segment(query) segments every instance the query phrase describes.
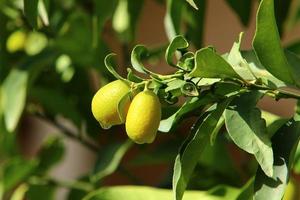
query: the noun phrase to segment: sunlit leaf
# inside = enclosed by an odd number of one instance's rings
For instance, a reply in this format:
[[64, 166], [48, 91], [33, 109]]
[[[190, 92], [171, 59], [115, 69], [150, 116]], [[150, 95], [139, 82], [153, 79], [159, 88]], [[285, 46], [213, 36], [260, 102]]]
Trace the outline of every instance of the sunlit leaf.
[[174, 166], [173, 183], [173, 188], [174, 196], [176, 200], [181, 200], [190, 178], [199, 159], [201, 154], [204, 150], [205, 146], [209, 144], [210, 136], [217, 124], [224, 111], [229, 104], [233, 98], [228, 98], [222, 102], [217, 104], [216, 108], [213, 110], [211, 112], [204, 120], [200, 118], [193, 129], [191, 135], [184, 143], [181, 147], [179, 153], [176, 158]]
[[260, 4], [257, 16], [256, 34], [253, 40], [253, 46], [257, 56], [260, 61], [267, 70], [276, 77], [281, 80], [287, 83], [296, 85], [300, 86], [300, 72], [299, 68], [289, 63], [285, 55], [280, 43], [280, 39], [276, 23], [274, 11], [274, 4], [273, 0], [262, 0]]
[[22, 71], [17, 69], [12, 69], [9, 74], [4, 81], [2, 88], [2, 106], [4, 114], [4, 118], [7, 129], [10, 132], [14, 131], [18, 123], [24, 108], [26, 100], [26, 92], [27, 88], [28, 74], [26, 71]]
[[233, 69], [230, 65], [230, 64], [225, 61], [222, 57], [217, 54], [210, 48], [204, 48], [202, 49], [197, 51], [195, 55], [195, 66], [193, 70], [193, 71], [188, 75], [192, 77], [213, 78], [240, 78], [240, 77]]
[[[273, 153], [270, 140], [268, 135], [265, 121], [261, 117], [261, 113], [259, 109], [255, 107], [257, 103], [257, 101], [261, 98], [261, 94], [258, 92], [252, 92], [241, 95], [238, 99], [237, 97], [230, 107], [226, 109], [225, 114], [225, 121], [228, 132], [234, 143], [242, 149], [251, 154], [253, 154], [267, 176], [271, 177], [273, 175], [273, 171], [272, 167], [273, 163]], [[247, 106], [244, 105], [247, 104]]]
[[[172, 190], [153, 188], [154, 187], [138, 186], [114, 186], [112, 187], [105, 187], [90, 193], [82, 200], [119, 200], [121, 197], [127, 200], [142, 200], [140, 199], [147, 200], [173, 200]], [[220, 186], [208, 191], [187, 191], [184, 195], [183, 200], [212, 200], [216, 200], [233, 199], [237, 196], [238, 190], [235, 188], [227, 186]]]
[[300, 138], [300, 122], [292, 119], [276, 132], [272, 139], [272, 146], [274, 150], [274, 161], [273, 170], [274, 172], [272, 178], [267, 177], [260, 168], [257, 170], [254, 187], [255, 191], [254, 200], [263, 200], [268, 199], [281, 200], [284, 194], [285, 189], [288, 183], [289, 178], [290, 174], [290, 170], [294, 160], [294, 153]]

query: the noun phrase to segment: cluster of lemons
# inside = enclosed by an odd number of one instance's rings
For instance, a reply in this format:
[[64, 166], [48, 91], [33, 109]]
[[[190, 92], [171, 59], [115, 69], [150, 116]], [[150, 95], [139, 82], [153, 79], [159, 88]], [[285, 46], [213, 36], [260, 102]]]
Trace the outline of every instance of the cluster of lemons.
[[161, 105], [159, 99], [155, 93], [145, 87], [145, 90], [139, 93], [133, 97], [132, 102], [130, 98], [126, 99], [124, 106], [121, 107], [121, 111], [119, 104], [123, 97], [130, 92], [131, 88], [125, 81], [117, 80], [110, 83], [99, 89], [93, 98], [91, 106], [93, 115], [103, 128], [110, 128], [111, 126], [125, 123], [126, 131], [129, 138], [135, 142], [139, 144], [148, 143], [152, 143], [155, 139], [161, 118]]

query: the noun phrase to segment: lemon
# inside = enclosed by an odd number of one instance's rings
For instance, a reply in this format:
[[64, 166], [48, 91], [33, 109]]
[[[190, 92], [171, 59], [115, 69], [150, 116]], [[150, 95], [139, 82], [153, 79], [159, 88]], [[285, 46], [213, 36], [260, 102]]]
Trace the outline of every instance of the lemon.
[[136, 95], [132, 101], [127, 114], [126, 121], [125, 126], [126, 124], [126, 130], [128, 137], [138, 144], [148, 143], [152, 143], [155, 139], [161, 118], [161, 105], [158, 98], [154, 92], [150, 91], [143, 91]]
[[291, 178], [286, 188], [283, 200], [294, 200], [299, 199], [299, 193], [298, 188], [299, 186], [296, 181]]
[[92, 108], [92, 112], [95, 118], [100, 124], [102, 128], [107, 129], [114, 125], [116, 125], [124, 123], [124, 120], [121, 120], [126, 118], [127, 111], [130, 104], [130, 100], [128, 98], [128, 101], [124, 103], [123, 109], [121, 112], [122, 117], [120, 118], [118, 111], [118, 105], [120, 101], [130, 90], [130, 89], [129, 85], [125, 83], [126, 82], [119, 80], [117, 80], [110, 83], [99, 89], [92, 99], [91, 108]]
[[27, 36], [25, 32], [19, 30], [14, 32], [8, 37], [6, 45], [8, 52], [13, 53], [20, 50], [24, 49], [25, 44], [26, 42]]

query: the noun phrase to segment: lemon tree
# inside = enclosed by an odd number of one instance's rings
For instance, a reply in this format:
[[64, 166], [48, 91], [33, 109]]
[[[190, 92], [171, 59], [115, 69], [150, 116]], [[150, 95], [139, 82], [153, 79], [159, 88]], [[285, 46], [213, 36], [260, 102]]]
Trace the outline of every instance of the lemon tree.
[[[257, 10], [252, 45], [249, 49], [242, 49], [244, 33], [236, 33], [236, 39], [225, 53], [203, 42], [209, 32], [205, 28], [215, 24], [207, 24], [207, 9], [215, 3], [205, 0], [150, 0], [146, 1], [126, 0], [68, 0], [64, 1], [34, 0], [2, 0], [0, 7], [0, 199], [50, 199], [56, 199], [60, 189], [64, 187], [66, 194], [65, 199], [105, 200], [124, 199], [128, 200], [151, 199], [195, 200], [199, 199], [216, 200], [267, 200], [295, 200], [299, 197], [300, 151], [300, 49], [300, 41], [282, 44], [281, 37], [289, 41], [289, 31], [298, 25], [300, 5], [296, 0], [262, 0], [256, 3], [251, 0], [236, 0], [216, 1], [217, 4], [226, 4], [246, 32], [251, 25], [252, 8]], [[91, 153], [95, 161], [91, 168], [72, 180], [65, 180], [65, 176], [53, 176], [54, 166], [68, 162], [69, 145], [65, 145], [66, 137], [79, 143]], [[143, 24], [144, 17], [156, 22], [153, 17], [159, 17], [146, 6], [152, 6], [164, 12], [165, 41], [157, 44], [141, 44], [142, 35], [155, 37], [163, 30], [151, 30], [151, 23]], [[262, 109], [259, 102], [266, 99], [273, 101], [291, 100], [295, 109], [290, 116], [282, 117]], [[50, 135], [35, 149], [30, 140], [41, 138], [39, 126], [34, 126], [36, 121], [51, 127], [60, 134]], [[82, 165], [88, 164], [79, 152], [68, 170], [73, 173], [73, 162]], [[224, 29], [215, 26], [224, 38], [230, 27]], [[155, 71], [152, 65], [159, 66]]]

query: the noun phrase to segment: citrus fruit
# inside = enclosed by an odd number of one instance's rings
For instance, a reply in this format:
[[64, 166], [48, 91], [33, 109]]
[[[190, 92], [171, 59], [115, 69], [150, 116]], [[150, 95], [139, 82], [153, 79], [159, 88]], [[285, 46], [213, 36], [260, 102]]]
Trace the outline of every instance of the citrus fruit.
[[124, 103], [123, 110], [121, 110], [121, 117], [119, 114], [118, 110], [118, 106], [120, 101], [130, 90], [130, 88], [128, 84], [123, 81], [119, 80], [117, 80], [110, 83], [99, 89], [92, 99], [92, 105], [91, 103], [92, 112], [95, 118], [100, 124], [102, 128], [107, 129], [114, 125], [116, 125], [124, 123], [124, 119], [126, 118], [127, 111], [130, 104], [130, 100], [129, 99]]
[[126, 131], [130, 139], [139, 144], [148, 143], [152, 143], [155, 139], [161, 118], [161, 105], [158, 98], [154, 92], [150, 91], [143, 91], [136, 95], [133, 99], [128, 111], [126, 119]]
[[15, 52], [23, 49], [25, 45], [27, 37], [26, 33], [22, 31], [19, 30], [14, 32], [8, 37], [6, 45], [8, 52], [13, 53]]

